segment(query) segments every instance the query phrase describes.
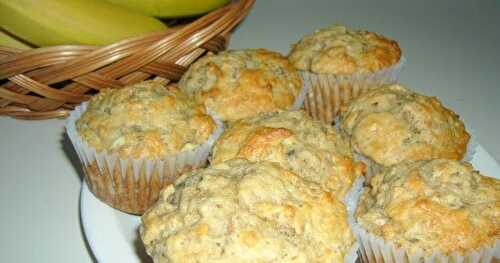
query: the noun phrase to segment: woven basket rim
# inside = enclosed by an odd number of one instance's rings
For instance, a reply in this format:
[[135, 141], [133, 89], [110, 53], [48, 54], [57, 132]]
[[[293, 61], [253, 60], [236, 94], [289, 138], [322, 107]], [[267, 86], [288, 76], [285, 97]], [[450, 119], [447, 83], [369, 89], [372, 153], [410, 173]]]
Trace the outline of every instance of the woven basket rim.
[[0, 115], [32, 120], [67, 117], [69, 111], [82, 102], [87, 100], [102, 88], [118, 88], [151, 78], [160, 77], [170, 81], [178, 80], [190, 64], [209, 51], [216, 52], [226, 49], [231, 31], [248, 13], [256, 0], [233, 0], [228, 4], [206, 14], [186, 25], [168, 28], [164, 31], [126, 39], [105, 46], [73, 45], [61, 45], [24, 50], [0, 46]]

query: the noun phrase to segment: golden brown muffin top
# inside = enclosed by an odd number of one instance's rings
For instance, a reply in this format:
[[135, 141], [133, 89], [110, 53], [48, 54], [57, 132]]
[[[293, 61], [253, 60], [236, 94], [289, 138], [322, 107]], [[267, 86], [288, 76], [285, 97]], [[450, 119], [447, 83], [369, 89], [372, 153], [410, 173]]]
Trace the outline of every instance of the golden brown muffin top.
[[347, 139], [339, 133], [332, 127], [313, 120], [304, 111], [281, 111], [283, 112], [262, 113], [253, 118], [243, 119], [230, 124], [216, 144], [214, 148], [212, 163], [220, 163], [230, 159], [243, 158], [253, 161], [260, 161], [264, 160], [278, 163], [285, 168], [310, 181], [318, 183], [335, 194], [338, 198], [343, 198], [352, 185], [357, 176], [362, 174], [364, 166], [353, 161], [351, 148]]
[[263, 49], [245, 49], [221, 52], [216, 55], [210, 54], [193, 63], [179, 82], [179, 87], [198, 102], [204, 104], [210, 109], [214, 111], [224, 120], [229, 121], [254, 116], [261, 112], [269, 112], [281, 109], [286, 110], [293, 104], [301, 89], [301, 81], [298, 73], [281, 54]]
[[182, 176], [174, 187], [170, 186], [163, 191], [158, 202], [142, 216], [141, 237], [148, 253], [156, 263], [179, 262], [233, 263], [312, 262], [342, 262], [355, 241], [347, 221], [347, 214], [345, 206], [333, 196], [314, 183], [308, 182], [275, 164], [267, 162], [253, 163], [243, 159], [236, 159]]
[[364, 31], [352, 31], [343, 26], [333, 26], [318, 30], [312, 34], [305, 37], [291, 47], [292, 49], [289, 55], [289, 59], [293, 66], [298, 69], [318, 74], [339, 74], [370, 73], [387, 68], [399, 62], [401, 58], [401, 51], [397, 42], [375, 33]]
[[424, 96], [411, 91], [400, 85], [389, 85], [371, 90], [352, 101], [347, 110], [342, 117], [341, 126], [346, 133], [351, 136], [351, 143], [355, 151], [371, 159], [377, 163], [386, 166], [392, 165], [405, 160], [425, 160], [439, 158], [459, 160], [463, 158], [470, 137], [458, 115], [443, 106], [437, 98]]
[[358, 222], [369, 232], [382, 237], [408, 249], [413, 253], [420, 247], [428, 256], [436, 249], [444, 254], [450, 254], [454, 252], [464, 253], [466, 251], [492, 245], [500, 238], [500, 180], [483, 176], [469, 164], [451, 160], [438, 159], [430, 161], [419, 161], [402, 163], [386, 169], [381, 173], [373, 177], [369, 186], [362, 195], [357, 213]]
[[193, 149], [206, 141], [211, 134], [215, 131], [216, 125], [211, 116], [207, 115], [203, 107], [196, 105], [185, 95], [174, 86], [165, 87], [159, 81], [146, 81], [120, 89], [105, 89], [91, 99], [86, 110], [76, 122], [77, 131], [84, 141], [99, 152], [117, 153], [122, 158], [137, 158], [160, 159], [180, 151]]

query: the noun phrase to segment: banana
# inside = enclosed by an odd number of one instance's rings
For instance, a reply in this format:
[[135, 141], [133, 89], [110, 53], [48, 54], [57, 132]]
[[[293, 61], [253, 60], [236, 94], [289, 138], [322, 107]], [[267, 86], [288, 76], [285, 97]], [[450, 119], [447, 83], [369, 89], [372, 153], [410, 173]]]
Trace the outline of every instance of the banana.
[[122, 39], [151, 32], [164, 30], [166, 26], [160, 21], [151, 17], [132, 12], [126, 9], [101, 0], [0, 0], [0, 27], [37, 46], [44, 46], [70, 44], [103, 45], [112, 43]]
[[10, 34], [3, 30], [0, 30], [0, 46], [13, 48], [24, 49], [30, 49], [31, 47], [20, 40], [19, 40], [12, 36]]
[[144, 14], [162, 18], [173, 18], [191, 16], [202, 14], [210, 11], [228, 3], [231, 0], [106, 0], [110, 2]]

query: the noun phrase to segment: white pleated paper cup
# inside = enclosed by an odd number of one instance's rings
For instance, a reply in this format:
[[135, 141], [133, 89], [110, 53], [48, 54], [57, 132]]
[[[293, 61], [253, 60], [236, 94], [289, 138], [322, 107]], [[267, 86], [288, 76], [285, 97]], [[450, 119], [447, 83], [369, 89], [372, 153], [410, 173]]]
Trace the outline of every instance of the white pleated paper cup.
[[[352, 225], [352, 221], [353, 215], [357, 205], [357, 203], [362, 192], [364, 181], [365, 181], [364, 176], [358, 176], [349, 190], [344, 197], [342, 201], [346, 207], [347, 211], [349, 227]], [[356, 241], [351, 247], [350, 251], [348, 253], [344, 258], [344, 263], [355, 263], [359, 262], [359, 242]]]
[[355, 222], [353, 223], [352, 229], [360, 245], [360, 258], [362, 262], [377, 263], [418, 263], [422, 262], [429, 263], [489, 263], [494, 262], [495, 258], [500, 261], [500, 239], [490, 246], [486, 246], [480, 249], [469, 251], [463, 254], [455, 253], [448, 255], [442, 254], [436, 250], [430, 255], [426, 254], [423, 250], [419, 249], [415, 251], [410, 251], [402, 247], [396, 245], [392, 242], [386, 241], [381, 237], [375, 235], [368, 232]]
[[479, 144], [476, 138], [474, 129], [470, 128], [467, 124], [465, 124], [466, 130], [470, 135], [470, 137], [469, 142], [468, 142], [466, 151], [462, 160], [463, 161], [468, 162], [472, 162], [472, 160], [474, 157], [476, 153], [477, 148]]
[[347, 193], [344, 198], [343, 202], [345, 205], [347, 209], [349, 217], [353, 216], [355, 210], [357, 206], [357, 204], [363, 190], [365, 180], [365, 176], [359, 176], [354, 182], [351, 188]]
[[302, 85], [302, 87], [299, 93], [295, 99], [293, 104], [291, 105], [289, 109], [290, 111], [294, 111], [302, 109], [304, 105], [304, 101], [309, 90], [310, 85]]
[[303, 84], [308, 92], [305, 96], [304, 105], [307, 112], [315, 119], [321, 120], [326, 123], [331, 124], [340, 113], [342, 108], [346, 107], [352, 99], [356, 98], [370, 89], [378, 87], [382, 85], [391, 84], [398, 82], [400, 73], [402, 68], [405, 63], [406, 59], [402, 56], [399, 62], [388, 68], [371, 73], [357, 73], [348, 75], [326, 74], [317, 74], [307, 71], [299, 70]]
[[157, 200], [160, 191], [166, 186], [173, 183], [178, 176], [185, 172], [203, 167], [207, 164], [208, 157], [216, 140], [223, 133], [223, 124], [219, 119], [213, 118], [217, 126], [215, 130], [204, 143], [193, 149], [167, 156], [161, 159], [146, 159], [120, 158], [117, 153], [98, 152], [84, 141], [79, 135], [76, 128], [76, 122], [86, 110], [88, 103], [84, 102], [71, 112], [66, 125], [66, 132], [76, 151], [82, 165], [85, 176], [85, 180], [93, 194], [100, 200], [110, 206], [128, 213], [140, 215]]
[[349, 251], [344, 258], [344, 263], [355, 263], [359, 262], [358, 260], [359, 256], [358, 254], [359, 246], [358, 242], [355, 242], [351, 247]]

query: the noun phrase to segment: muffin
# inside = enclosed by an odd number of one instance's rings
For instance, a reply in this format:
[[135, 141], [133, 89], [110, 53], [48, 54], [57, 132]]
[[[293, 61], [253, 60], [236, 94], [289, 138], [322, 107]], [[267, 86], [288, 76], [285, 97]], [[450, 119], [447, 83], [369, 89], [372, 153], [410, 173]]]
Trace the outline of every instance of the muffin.
[[88, 187], [100, 200], [113, 207], [129, 213], [140, 214], [153, 202], [157, 199], [161, 188], [171, 183], [180, 173], [205, 165], [211, 146], [222, 131], [221, 123], [205, 113], [204, 108], [196, 105], [174, 86], [164, 87], [160, 80], [144, 82], [120, 89], [105, 89], [71, 113], [67, 126], [67, 132], [82, 162]]
[[293, 45], [288, 57], [292, 65], [299, 70], [304, 84], [308, 92], [305, 99], [305, 108], [313, 118], [321, 120], [328, 123], [332, 123], [342, 108], [348, 105], [349, 101], [371, 88], [385, 84], [389, 84], [397, 81], [404, 60], [398, 43], [383, 36], [372, 32], [351, 30], [343, 26], [331, 26], [317, 31], [305, 37]]
[[406, 160], [426, 160], [439, 158], [457, 160], [461, 160], [466, 152], [468, 142], [470, 137], [458, 115], [443, 106], [437, 98], [424, 96], [411, 91], [400, 85], [394, 84], [371, 90], [352, 102], [342, 117], [340, 128], [349, 136], [354, 151], [367, 160], [371, 168], [378, 169], [382, 166], [390, 166]]
[[281, 54], [263, 49], [245, 49], [221, 52], [216, 55], [210, 54], [193, 63], [180, 80], [179, 87], [197, 102], [203, 104], [209, 109], [213, 111], [224, 121], [232, 121], [243, 118], [251, 117], [261, 112], [269, 112], [278, 110], [297, 109], [302, 106], [304, 94], [300, 95], [302, 84], [298, 73]]
[[332, 195], [322, 190], [317, 184], [306, 181], [289, 171], [269, 162], [254, 163], [243, 159], [235, 159], [182, 176], [175, 184], [162, 191], [160, 199], [142, 217], [140, 233], [147, 252], [156, 263], [197, 262], [253, 262], [344, 262], [355, 243], [355, 239], [349, 227], [345, 206]]
[[213, 156], [211, 162], [217, 164], [233, 158], [243, 158], [253, 161], [260, 161], [264, 160], [278, 163], [283, 167], [308, 180], [319, 184], [329, 191], [335, 194], [338, 198], [343, 199], [357, 178], [363, 173], [364, 165], [353, 161], [352, 151], [348, 140], [332, 127], [311, 119], [304, 111], [280, 111], [282, 112], [262, 113], [253, 118], [239, 120], [231, 124], [221, 136], [214, 146]]
[[492, 257], [500, 258], [500, 180], [483, 176], [468, 163], [443, 159], [436, 159], [428, 161], [405, 162], [385, 169], [374, 177], [361, 196], [356, 213], [356, 222], [352, 228], [360, 241], [365, 262], [425, 262], [493, 262]]

